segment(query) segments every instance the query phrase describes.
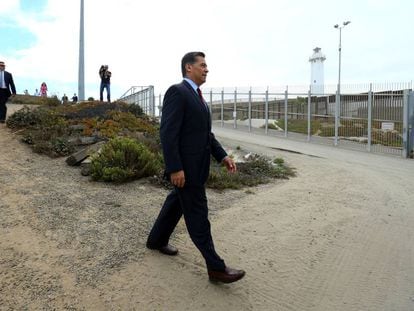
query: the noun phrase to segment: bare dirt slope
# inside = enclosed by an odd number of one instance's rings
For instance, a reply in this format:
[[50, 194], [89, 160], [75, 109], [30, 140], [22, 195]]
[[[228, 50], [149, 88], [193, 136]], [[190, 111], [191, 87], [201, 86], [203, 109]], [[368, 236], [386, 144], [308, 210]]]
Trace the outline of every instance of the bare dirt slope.
[[[240, 282], [229, 285], [215, 285], [208, 282], [203, 260], [191, 242], [181, 222], [172, 241], [180, 250], [179, 256], [171, 258], [144, 248], [146, 236], [167, 192], [142, 181], [119, 186], [92, 182], [81, 176], [78, 169], [66, 166], [63, 159], [52, 159], [34, 154], [4, 126], [0, 124], [0, 310], [290, 310], [414, 310], [414, 161], [303, 144], [293, 144], [284, 140], [219, 129], [215, 131], [226, 146], [281, 157], [297, 169], [298, 177], [251, 189], [253, 194], [245, 190], [220, 193], [209, 191], [212, 227], [216, 248], [229, 265], [245, 269], [248, 275]], [[273, 148], [293, 149], [305, 154], [284, 152]]]

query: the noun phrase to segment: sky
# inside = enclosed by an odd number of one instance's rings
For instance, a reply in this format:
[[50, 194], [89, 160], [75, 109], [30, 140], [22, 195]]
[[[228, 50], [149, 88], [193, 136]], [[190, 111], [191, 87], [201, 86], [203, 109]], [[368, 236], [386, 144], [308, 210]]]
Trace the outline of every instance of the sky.
[[[112, 74], [111, 83], [112, 99], [118, 98], [132, 86], [154, 85], [157, 94], [165, 92], [169, 85], [181, 81], [180, 60], [187, 51], [204, 51], [210, 72], [204, 87], [260, 87], [294, 85], [306, 86], [310, 84], [311, 70], [309, 59], [315, 47], [320, 47], [325, 55], [324, 70], [325, 84], [336, 84], [338, 80], [338, 58], [339, 30], [332, 26], [348, 21], [352, 22], [342, 29], [341, 84], [411, 82], [414, 76], [414, 52], [413, 25], [414, 1], [408, 0], [312, 0], [212, 0], [206, 1], [174, 0], [154, 0], [148, 1], [126, 0], [85, 0], [85, 96], [98, 98], [100, 79], [98, 73], [101, 64], [107, 64]], [[32, 95], [44, 80], [48, 85], [49, 93], [60, 97], [65, 93], [70, 97], [77, 91], [79, 44], [79, 22], [80, 0], [0, 0], [0, 60], [6, 62], [6, 70], [13, 74], [18, 93], [22, 93], [27, 89]]]

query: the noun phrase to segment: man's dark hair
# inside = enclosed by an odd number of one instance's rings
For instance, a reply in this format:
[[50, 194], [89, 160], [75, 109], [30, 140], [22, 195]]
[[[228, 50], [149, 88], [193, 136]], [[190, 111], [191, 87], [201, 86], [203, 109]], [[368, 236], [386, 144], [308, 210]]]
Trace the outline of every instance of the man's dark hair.
[[182, 76], [185, 77], [186, 75], [186, 67], [185, 69], [186, 64], [194, 64], [196, 61], [196, 57], [201, 57], [205, 58], [205, 54], [202, 52], [190, 52], [186, 54], [185, 54], [183, 58], [182, 59], [181, 64]]

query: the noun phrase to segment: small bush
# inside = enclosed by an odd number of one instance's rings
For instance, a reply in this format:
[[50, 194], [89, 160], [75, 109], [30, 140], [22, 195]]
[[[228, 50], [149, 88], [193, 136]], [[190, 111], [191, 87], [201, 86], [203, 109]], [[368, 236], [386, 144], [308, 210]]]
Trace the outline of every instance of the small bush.
[[52, 110], [44, 107], [40, 107], [33, 109], [29, 108], [28, 106], [24, 106], [23, 108], [17, 111], [13, 114], [7, 119], [7, 127], [14, 129], [38, 127], [48, 127], [56, 125], [66, 125], [65, 120]]
[[56, 96], [48, 97], [35, 96], [27, 95], [16, 95], [10, 98], [9, 99], [9, 103], [13, 104], [26, 105], [35, 105], [52, 106], [56, 106], [60, 105], [60, 101]]
[[32, 145], [33, 151], [40, 154], [45, 154], [51, 157], [66, 156], [70, 154], [74, 151], [74, 146], [70, 143], [64, 137], [60, 137], [54, 138], [48, 141], [46, 140], [37, 140], [32, 138], [30, 133], [29, 135], [22, 137], [22, 141]]
[[73, 144], [69, 143], [67, 139], [64, 137], [57, 137], [51, 141], [51, 149], [56, 156], [65, 156], [69, 155], [74, 152], [75, 148], [74, 148]]
[[23, 108], [17, 111], [13, 114], [7, 119], [7, 126], [10, 128], [15, 129], [24, 128], [30, 126], [32, 126], [39, 123], [42, 118], [42, 116], [41, 116], [44, 112], [43, 110], [39, 109], [31, 109], [27, 106], [24, 106]]
[[133, 114], [129, 112], [117, 111], [113, 111], [108, 113], [108, 117], [119, 124], [120, 128], [127, 129], [131, 131], [145, 132], [150, 134], [154, 134], [157, 129], [152, 122], [145, 118], [138, 118]]
[[129, 138], [115, 138], [111, 140], [104, 146], [99, 154], [92, 157], [92, 163], [91, 176], [95, 180], [121, 182], [159, 174], [162, 168], [161, 155], [152, 153], [144, 144]]
[[[288, 121], [287, 128], [289, 132], [292, 132], [306, 134], [308, 133], [308, 124], [307, 120], [295, 119], [289, 119]], [[316, 120], [312, 120], [311, 125], [311, 134], [314, 135], [317, 133], [321, 126], [320, 125], [320, 121]], [[285, 128], [285, 124], [284, 119], [280, 119], [277, 123], [279, 127], [283, 129]]]
[[52, 110], [45, 107], [40, 107], [33, 109], [31, 109], [26, 106], [10, 116], [7, 121], [7, 127], [14, 129], [23, 129], [22, 135], [22, 141], [32, 146], [33, 150], [38, 153], [46, 154], [53, 157], [67, 155], [74, 151], [73, 144], [69, 143], [67, 138], [69, 133], [69, 129], [66, 121]]
[[239, 189], [246, 186], [254, 186], [266, 183], [273, 179], [286, 179], [291, 176], [295, 176], [294, 170], [285, 164], [283, 159], [279, 158], [272, 161], [263, 156], [254, 156], [251, 160], [241, 163], [237, 163], [238, 171], [232, 174], [227, 172], [226, 168], [221, 165], [213, 163], [210, 167], [210, 174], [207, 183], [208, 187], [220, 190], [229, 188], [234, 189]]
[[398, 131], [385, 131], [373, 129], [371, 137], [372, 137], [372, 144], [380, 144], [384, 146], [401, 147], [403, 146], [403, 140], [401, 136]]
[[282, 158], [275, 158], [273, 161], [274, 164], [279, 165], [280, 165], [280, 166], [284, 164], [284, 159]]
[[134, 116], [139, 117], [144, 115], [144, 113], [142, 109], [139, 105], [133, 104], [129, 104], [127, 110], [128, 108], [128, 112], [132, 113]]

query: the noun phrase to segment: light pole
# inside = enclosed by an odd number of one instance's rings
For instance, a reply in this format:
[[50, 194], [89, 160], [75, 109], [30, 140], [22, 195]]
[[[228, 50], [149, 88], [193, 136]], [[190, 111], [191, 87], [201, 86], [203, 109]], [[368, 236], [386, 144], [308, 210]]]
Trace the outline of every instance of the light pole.
[[337, 25], [339, 24], [334, 25], [334, 28], [339, 29], [339, 46], [338, 50], [339, 54], [339, 61], [338, 78], [338, 93], [340, 94], [341, 73], [341, 34], [342, 28], [343, 28], [347, 25], [351, 23], [350, 21], [347, 21], [343, 22], [342, 26]]
[[351, 22], [349, 21], [344, 21], [341, 27], [338, 24], [334, 25], [334, 28], [339, 29], [339, 46], [338, 50], [339, 54], [339, 60], [338, 79], [337, 92], [336, 96], [335, 119], [335, 134], [334, 145], [337, 146], [338, 144], [338, 138], [340, 122], [340, 111], [341, 103], [340, 105], [341, 97], [340, 92], [341, 92], [340, 88], [341, 82], [341, 34], [342, 28], [343, 28]]
[[80, 23], [79, 44], [79, 60], [78, 81], [78, 97], [79, 101], [84, 101], [85, 99], [85, 92], [84, 73], [85, 69], [84, 60], [84, 0], [80, 0]]

